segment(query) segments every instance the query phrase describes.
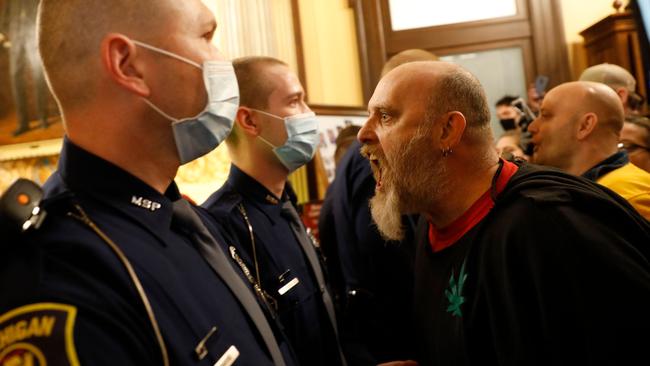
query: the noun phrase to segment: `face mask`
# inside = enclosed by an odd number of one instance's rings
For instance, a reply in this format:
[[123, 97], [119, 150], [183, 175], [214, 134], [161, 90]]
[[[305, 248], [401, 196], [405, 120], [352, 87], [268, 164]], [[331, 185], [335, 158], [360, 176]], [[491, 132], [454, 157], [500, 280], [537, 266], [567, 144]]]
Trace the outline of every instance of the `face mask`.
[[511, 119], [501, 119], [500, 122], [501, 125], [504, 130], [511, 130], [516, 128], [516, 124], [515, 119], [509, 118]]
[[132, 41], [137, 45], [150, 50], [179, 60], [194, 66], [202, 70], [204, 83], [207, 92], [208, 100], [206, 108], [194, 117], [181, 119], [177, 119], [168, 115], [148, 100], [144, 99], [149, 106], [161, 115], [172, 122], [173, 133], [181, 165], [196, 159], [210, 152], [226, 139], [231, 132], [239, 104], [239, 89], [235, 73], [231, 61], [205, 61], [202, 66], [191, 60], [167, 51], [136, 41]]
[[286, 142], [281, 146], [277, 147], [262, 137], [258, 136], [261, 140], [273, 148], [274, 153], [279, 160], [290, 172], [294, 171], [309, 162], [315, 154], [319, 142], [318, 123], [315, 113], [311, 112], [295, 115], [284, 118], [260, 110], [252, 109], [258, 112], [284, 121], [288, 137]]

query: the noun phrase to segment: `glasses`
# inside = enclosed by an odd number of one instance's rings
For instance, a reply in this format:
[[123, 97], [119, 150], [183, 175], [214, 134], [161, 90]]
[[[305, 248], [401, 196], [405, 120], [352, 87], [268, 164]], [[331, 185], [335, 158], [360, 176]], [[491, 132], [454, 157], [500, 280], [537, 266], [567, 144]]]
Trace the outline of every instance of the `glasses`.
[[629, 142], [622, 142], [618, 144], [618, 149], [627, 151], [628, 153], [632, 153], [643, 150], [650, 151], [649, 147], [636, 144]]

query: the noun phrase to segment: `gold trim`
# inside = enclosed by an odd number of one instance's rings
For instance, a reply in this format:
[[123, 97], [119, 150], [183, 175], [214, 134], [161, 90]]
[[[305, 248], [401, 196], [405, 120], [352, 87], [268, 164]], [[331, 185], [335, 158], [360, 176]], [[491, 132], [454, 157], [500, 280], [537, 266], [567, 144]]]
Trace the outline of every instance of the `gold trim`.
[[19, 315], [37, 311], [52, 310], [68, 312], [68, 316], [66, 320], [65, 331], [66, 352], [69, 360], [72, 366], [79, 366], [80, 364], [77, 356], [73, 338], [74, 327], [77, 311], [75, 306], [57, 303], [35, 303], [37, 304], [26, 305], [12, 310], [0, 316], [0, 323], [4, 322]]
[[47, 366], [47, 361], [42, 351], [35, 346], [31, 344], [23, 342], [18, 342], [20, 343], [15, 343], [6, 348], [3, 352], [0, 353], [0, 360], [12, 351], [18, 348], [22, 348], [28, 350], [35, 355], [39, 363], [39, 366]]

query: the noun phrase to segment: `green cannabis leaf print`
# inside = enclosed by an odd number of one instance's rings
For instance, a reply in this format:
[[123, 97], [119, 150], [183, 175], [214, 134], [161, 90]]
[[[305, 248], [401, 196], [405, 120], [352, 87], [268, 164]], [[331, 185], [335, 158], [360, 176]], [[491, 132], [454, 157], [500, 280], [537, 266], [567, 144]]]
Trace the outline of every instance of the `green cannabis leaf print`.
[[449, 302], [449, 304], [446, 311], [457, 317], [462, 317], [461, 305], [465, 302], [465, 298], [462, 294], [464, 284], [467, 278], [467, 274], [465, 272], [465, 261], [463, 261], [458, 278], [457, 282], [453, 272], [453, 270], [449, 282], [449, 289], [445, 290], [445, 295]]

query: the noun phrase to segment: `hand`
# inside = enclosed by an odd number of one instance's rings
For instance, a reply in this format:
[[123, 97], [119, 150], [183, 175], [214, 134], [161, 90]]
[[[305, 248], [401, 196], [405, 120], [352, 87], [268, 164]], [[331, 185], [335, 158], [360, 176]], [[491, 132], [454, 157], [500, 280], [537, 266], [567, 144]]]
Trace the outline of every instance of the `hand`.
[[408, 360], [404, 361], [393, 361], [380, 364], [376, 365], [379, 366], [418, 366], [418, 363], [412, 360]]

